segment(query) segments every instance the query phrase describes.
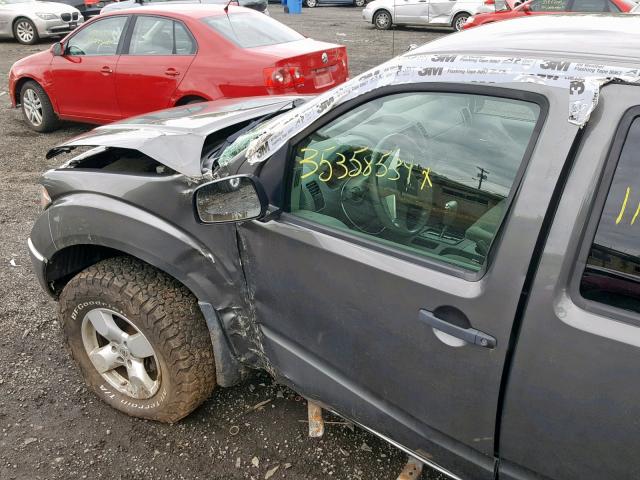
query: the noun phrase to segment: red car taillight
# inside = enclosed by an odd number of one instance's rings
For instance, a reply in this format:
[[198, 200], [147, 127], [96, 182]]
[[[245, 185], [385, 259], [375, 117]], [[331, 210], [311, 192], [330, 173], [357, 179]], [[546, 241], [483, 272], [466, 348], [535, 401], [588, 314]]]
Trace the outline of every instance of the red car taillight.
[[305, 79], [300, 67], [294, 66], [286, 66], [284, 67], [271, 67], [264, 70], [264, 76], [265, 84], [268, 89], [278, 90], [289, 89], [299, 85], [304, 84]]
[[484, 3], [484, 5], [491, 6], [495, 6], [495, 0], [485, 0]]

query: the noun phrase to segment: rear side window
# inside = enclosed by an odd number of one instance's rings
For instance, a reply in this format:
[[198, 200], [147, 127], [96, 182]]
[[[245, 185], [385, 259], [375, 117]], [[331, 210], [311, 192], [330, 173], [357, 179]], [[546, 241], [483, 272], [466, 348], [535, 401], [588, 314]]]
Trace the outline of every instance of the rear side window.
[[187, 32], [182, 24], [166, 18], [147, 16], [139, 16], [136, 21], [132, 35], [129, 50], [129, 55], [189, 55], [195, 53], [195, 46], [190, 36]]
[[228, 15], [222, 15], [209, 17], [202, 20], [215, 31], [242, 48], [248, 48], [272, 45], [291, 42], [304, 39], [305, 38], [294, 30], [267, 16], [262, 14], [240, 13], [235, 13]]
[[[573, 0], [572, 6], [570, 11], [577, 12], [610, 12], [610, 2], [607, 0]], [[619, 11], [618, 9], [613, 11]]]
[[581, 281], [580, 290], [584, 298], [618, 308], [640, 313], [640, 118], [636, 118], [632, 123], [619, 159], [600, 218]]

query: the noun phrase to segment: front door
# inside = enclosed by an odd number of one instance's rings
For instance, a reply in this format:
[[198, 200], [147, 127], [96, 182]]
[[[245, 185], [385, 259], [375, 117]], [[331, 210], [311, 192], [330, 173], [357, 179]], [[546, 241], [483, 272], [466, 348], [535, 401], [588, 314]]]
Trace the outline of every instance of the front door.
[[64, 116], [101, 122], [115, 120], [122, 117], [116, 99], [114, 78], [119, 56], [119, 44], [129, 16], [124, 15], [111, 17], [93, 22], [80, 30], [64, 43], [64, 55], [53, 57], [51, 68], [54, 91], [59, 113]]
[[[335, 410], [395, 440], [435, 462], [454, 466], [454, 473], [476, 479], [493, 478], [494, 433], [501, 378], [511, 330], [524, 279], [553, 185], [577, 129], [567, 122], [566, 94], [558, 93], [547, 113], [538, 95], [511, 97], [508, 90], [476, 86], [456, 91], [404, 91], [353, 101], [348, 111], [320, 121], [293, 140], [285, 173], [276, 155], [262, 167], [261, 179], [287, 178], [281, 189], [286, 213], [272, 222], [249, 222], [239, 227], [245, 271], [264, 338], [264, 347], [275, 371], [302, 394], [320, 400]], [[556, 156], [529, 156], [536, 143], [553, 134]]]
[[134, 15], [135, 23], [131, 37], [130, 44], [126, 46], [118, 64], [115, 83], [118, 100], [123, 116], [127, 117], [169, 107], [173, 95], [195, 57], [196, 49], [195, 41], [182, 23], [165, 17]]
[[394, 23], [413, 24], [419, 25], [420, 24], [427, 24], [429, 19], [429, 5], [428, 0], [395, 0], [394, 9]]
[[502, 478], [514, 480], [547, 478], [557, 480], [640, 479], [639, 435], [640, 397], [638, 370], [640, 363], [640, 105], [640, 88], [636, 86], [610, 85], [603, 88], [598, 109], [592, 117], [559, 204], [524, 315], [507, 390], [500, 445]]
[[429, 23], [439, 25], [451, 25], [452, 19], [452, 14], [453, 10], [456, 5], [456, 0], [429, 0]]

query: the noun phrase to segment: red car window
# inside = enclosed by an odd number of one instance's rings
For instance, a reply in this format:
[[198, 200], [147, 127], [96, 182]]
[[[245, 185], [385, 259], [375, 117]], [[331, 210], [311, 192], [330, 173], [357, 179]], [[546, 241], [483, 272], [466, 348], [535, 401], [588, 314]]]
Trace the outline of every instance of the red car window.
[[267, 16], [262, 14], [240, 13], [233, 13], [233, 14], [208, 17], [203, 20], [207, 25], [234, 43], [243, 48], [248, 48], [272, 45], [300, 40], [305, 38], [294, 30]]

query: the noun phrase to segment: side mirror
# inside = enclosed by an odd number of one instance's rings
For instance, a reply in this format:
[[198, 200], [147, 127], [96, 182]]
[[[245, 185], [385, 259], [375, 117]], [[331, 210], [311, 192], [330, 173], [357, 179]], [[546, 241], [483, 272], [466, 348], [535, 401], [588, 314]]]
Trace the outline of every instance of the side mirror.
[[61, 42], [57, 42], [52, 45], [51, 50], [53, 56], [59, 56], [63, 55], [64, 50], [64, 46]]
[[267, 212], [268, 200], [262, 186], [255, 177], [246, 175], [236, 175], [217, 180], [200, 186], [194, 191], [194, 206], [197, 219], [203, 223], [216, 223], [239, 222], [264, 217]]

